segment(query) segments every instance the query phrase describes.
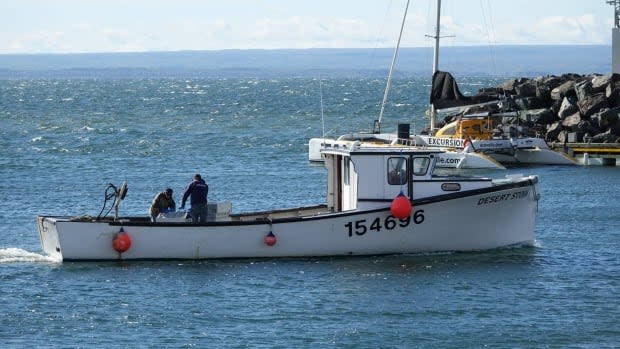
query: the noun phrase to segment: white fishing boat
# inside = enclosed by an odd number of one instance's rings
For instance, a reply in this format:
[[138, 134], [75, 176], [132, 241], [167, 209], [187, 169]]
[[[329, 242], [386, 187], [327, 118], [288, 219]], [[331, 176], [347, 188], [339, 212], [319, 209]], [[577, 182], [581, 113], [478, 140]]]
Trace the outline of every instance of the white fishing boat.
[[106, 199], [114, 197], [115, 217], [63, 216], [38, 216], [37, 222], [42, 248], [46, 254], [64, 260], [204, 259], [214, 258], [342, 256], [417, 253], [444, 251], [473, 251], [534, 243], [535, 219], [538, 205], [537, 176], [515, 176], [497, 180], [486, 178], [455, 176], [437, 176], [434, 172], [440, 151], [432, 149], [359, 146], [354, 144], [350, 147], [324, 150], [324, 163], [327, 170], [327, 201], [316, 206], [258, 212], [230, 214], [230, 206], [223, 205], [202, 224], [193, 224], [182, 217], [160, 217], [155, 224], [146, 217], [119, 217], [119, 206], [127, 192], [125, 184], [111, 195], [106, 192]]

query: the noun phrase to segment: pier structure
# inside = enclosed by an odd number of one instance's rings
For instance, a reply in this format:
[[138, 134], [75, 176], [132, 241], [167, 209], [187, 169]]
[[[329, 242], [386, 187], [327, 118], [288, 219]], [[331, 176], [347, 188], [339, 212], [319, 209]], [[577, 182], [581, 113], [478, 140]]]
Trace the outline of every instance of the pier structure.
[[620, 144], [616, 143], [556, 143], [548, 144], [554, 151], [566, 153], [580, 164], [588, 166], [591, 165], [614, 166], [620, 166]]

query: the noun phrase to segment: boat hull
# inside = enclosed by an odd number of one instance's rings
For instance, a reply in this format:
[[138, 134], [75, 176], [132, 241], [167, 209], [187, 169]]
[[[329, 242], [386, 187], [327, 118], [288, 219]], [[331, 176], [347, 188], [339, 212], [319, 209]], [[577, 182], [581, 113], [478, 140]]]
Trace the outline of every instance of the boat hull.
[[[538, 196], [536, 189], [537, 178], [533, 176], [519, 182], [513, 182], [494, 187], [437, 196], [414, 201], [412, 213], [408, 219], [398, 220], [391, 215], [388, 201], [383, 208], [362, 211], [358, 210], [292, 218], [243, 222], [239, 221], [211, 222], [201, 225], [182, 223], [152, 223], [122, 219], [116, 222], [88, 221], [73, 221], [68, 217], [39, 216], [37, 220], [43, 251], [49, 255], [65, 260], [200, 259], [282, 257], [339, 256], [485, 250], [518, 244], [531, 245], [534, 241], [534, 230]], [[120, 254], [112, 247], [112, 240], [121, 229], [129, 235], [132, 244], [126, 252]], [[273, 246], [266, 244], [265, 237], [271, 232], [276, 236]]]
[[[504, 139], [478, 140], [472, 140], [472, 148], [474, 152], [468, 154], [483, 154], [488, 157], [501, 164], [514, 165], [518, 164], [531, 165], [576, 165], [579, 163], [564, 153], [558, 152], [550, 149], [542, 139], [528, 137], [526, 138]], [[464, 140], [456, 138], [443, 138], [424, 136], [415, 136], [423, 145], [431, 147], [438, 147], [450, 141], [457, 145], [462, 145]]]

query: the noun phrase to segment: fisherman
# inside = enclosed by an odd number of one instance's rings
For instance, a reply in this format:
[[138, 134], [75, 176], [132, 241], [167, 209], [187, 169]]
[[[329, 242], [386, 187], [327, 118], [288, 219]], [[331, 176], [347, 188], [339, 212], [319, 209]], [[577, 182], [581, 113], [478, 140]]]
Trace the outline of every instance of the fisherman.
[[171, 212], [175, 211], [176, 207], [176, 204], [172, 196], [173, 192], [172, 188], [167, 188], [166, 190], [157, 194], [154, 198], [150, 207], [151, 222], [156, 223], [156, 218], [160, 213]]
[[184, 192], [180, 209], [184, 209], [186, 201], [190, 197], [192, 223], [205, 223], [207, 218], [207, 205], [208, 185], [202, 178], [200, 174], [195, 174], [192, 181], [187, 186]]

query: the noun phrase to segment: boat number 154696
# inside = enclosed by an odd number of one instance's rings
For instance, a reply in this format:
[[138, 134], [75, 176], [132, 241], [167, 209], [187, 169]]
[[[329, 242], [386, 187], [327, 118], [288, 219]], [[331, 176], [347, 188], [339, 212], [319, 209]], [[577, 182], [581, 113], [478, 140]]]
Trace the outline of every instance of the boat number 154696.
[[424, 210], [416, 210], [412, 215], [404, 219], [397, 219], [391, 215], [387, 216], [384, 220], [378, 217], [371, 221], [364, 219], [349, 222], [344, 225], [348, 232], [348, 236], [352, 237], [354, 234], [360, 236], [365, 234], [369, 231], [374, 230], [378, 232], [385, 228], [387, 230], [391, 230], [397, 227], [406, 227], [413, 221], [414, 224], [421, 224], [424, 220]]

